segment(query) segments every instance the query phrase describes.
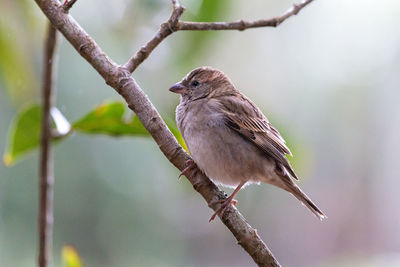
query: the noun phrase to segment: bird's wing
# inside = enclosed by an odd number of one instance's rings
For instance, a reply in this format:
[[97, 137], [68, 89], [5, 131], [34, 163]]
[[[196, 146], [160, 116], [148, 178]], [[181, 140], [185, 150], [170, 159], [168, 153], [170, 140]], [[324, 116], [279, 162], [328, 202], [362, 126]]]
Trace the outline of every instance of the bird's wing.
[[279, 133], [257, 107], [254, 103], [242, 94], [238, 93], [238, 95], [221, 97], [218, 101], [222, 107], [223, 118], [226, 125], [255, 145], [276, 161], [278, 169], [283, 175], [288, 171], [293, 178], [298, 179], [285, 155], [286, 154], [292, 155], [288, 147], [286, 146], [285, 141]]

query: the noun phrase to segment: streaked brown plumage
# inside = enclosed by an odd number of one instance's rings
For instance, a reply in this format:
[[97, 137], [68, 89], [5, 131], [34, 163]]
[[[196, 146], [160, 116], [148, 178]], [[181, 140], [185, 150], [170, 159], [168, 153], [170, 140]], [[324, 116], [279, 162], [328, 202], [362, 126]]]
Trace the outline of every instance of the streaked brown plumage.
[[171, 91], [180, 94], [180, 102], [176, 111], [176, 118], [178, 126], [194, 161], [200, 169], [216, 183], [236, 188], [232, 195], [225, 201], [221, 207], [213, 216], [211, 220], [219, 213], [223, 213], [232, 202], [234, 196], [242, 186], [252, 183], [268, 183], [279, 187], [291, 193], [307, 207], [321, 220], [326, 217], [322, 212], [292, 180], [298, 179], [285, 154], [292, 155], [281, 135], [272, 125], [253, 102], [236, 89], [228, 77], [221, 71], [208, 67], [201, 67], [190, 72], [181, 81], [170, 88]]

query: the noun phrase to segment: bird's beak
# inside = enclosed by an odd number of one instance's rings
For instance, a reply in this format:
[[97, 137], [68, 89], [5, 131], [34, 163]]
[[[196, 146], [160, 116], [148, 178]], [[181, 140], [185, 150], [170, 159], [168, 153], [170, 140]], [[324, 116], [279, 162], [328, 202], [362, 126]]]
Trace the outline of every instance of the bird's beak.
[[180, 83], [177, 83], [170, 87], [169, 90], [170, 91], [174, 93], [181, 94], [185, 93], [187, 90], [187, 89], [183, 84], [179, 82]]

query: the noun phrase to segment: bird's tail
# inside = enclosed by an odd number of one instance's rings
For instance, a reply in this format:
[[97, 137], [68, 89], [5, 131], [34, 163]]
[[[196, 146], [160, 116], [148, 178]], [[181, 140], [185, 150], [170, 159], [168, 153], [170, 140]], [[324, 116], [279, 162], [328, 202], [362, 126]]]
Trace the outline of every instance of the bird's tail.
[[293, 195], [304, 205], [316, 216], [321, 220], [328, 217], [311, 201], [311, 200], [289, 177], [284, 177], [287, 179], [282, 179], [285, 185], [284, 189], [291, 193]]

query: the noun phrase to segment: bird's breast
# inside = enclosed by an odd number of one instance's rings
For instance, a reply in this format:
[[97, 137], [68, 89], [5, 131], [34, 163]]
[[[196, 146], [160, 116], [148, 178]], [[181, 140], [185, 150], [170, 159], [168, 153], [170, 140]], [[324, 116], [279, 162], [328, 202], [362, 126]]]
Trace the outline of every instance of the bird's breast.
[[244, 162], [249, 162], [249, 158], [254, 152], [254, 147], [250, 145], [239, 135], [226, 126], [223, 120], [222, 114], [214, 111], [213, 108], [203, 104], [194, 106], [182, 105], [178, 106], [176, 115], [179, 128], [181, 132], [192, 157], [200, 169], [209, 177], [216, 182], [228, 186], [235, 186], [244, 180], [247, 181], [255, 177], [246, 176], [245, 171], [249, 168], [254, 168], [252, 163], [240, 164]]

